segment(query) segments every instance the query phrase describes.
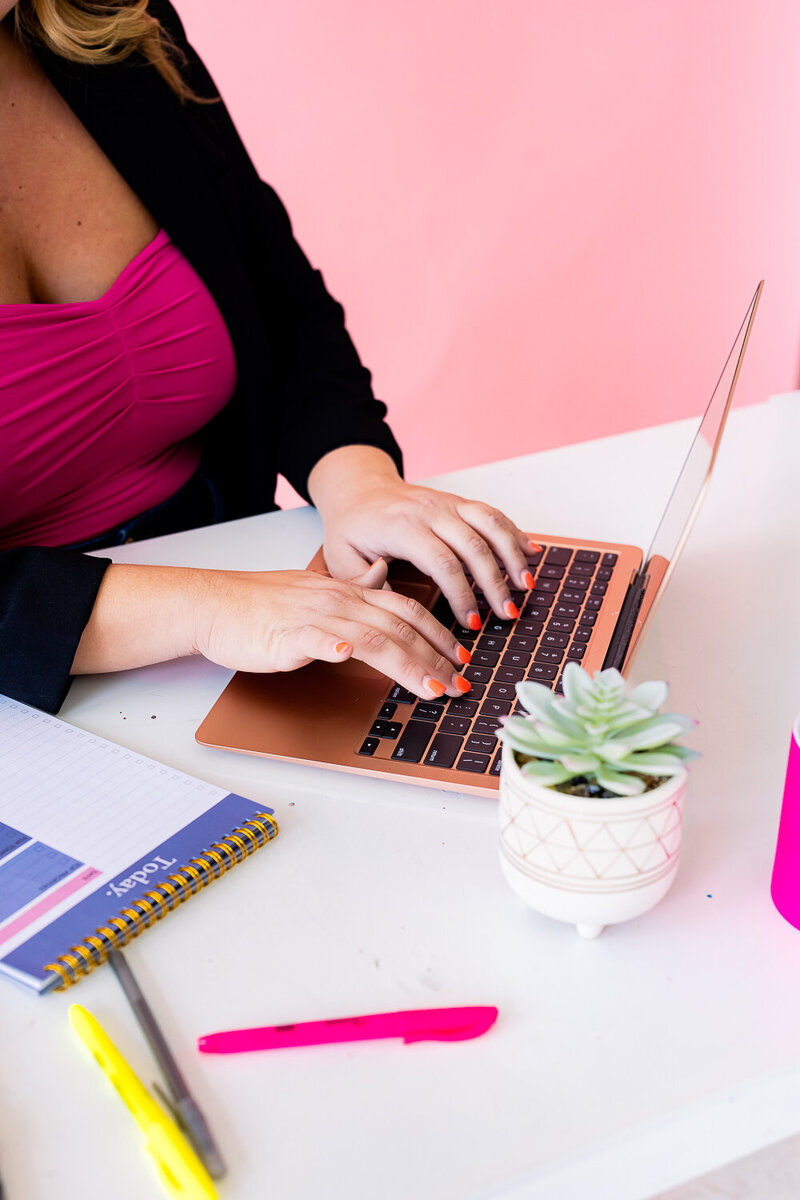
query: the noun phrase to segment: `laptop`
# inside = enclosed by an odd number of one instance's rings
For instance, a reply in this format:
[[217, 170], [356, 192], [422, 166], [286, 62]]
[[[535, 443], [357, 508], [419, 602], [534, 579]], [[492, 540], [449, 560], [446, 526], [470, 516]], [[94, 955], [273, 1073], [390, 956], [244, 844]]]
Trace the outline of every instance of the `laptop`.
[[[408, 563], [392, 562], [389, 577], [392, 588], [423, 603], [473, 654], [464, 674], [473, 687], [464, 697], [422, 700], [376, 670], [352, 659], [342, 664], [315, 662], [289, 673], [236, 673], [197, 731], [197, 742], [207, 746], [475, 794], [495, 793], [499, 787], [500, 744], [495, 735], [501, 717], [519, 709], [515, 685], [526, 678], [539, 681], [559, 693], [565, 662], [577, 660], [590, 672], [611, 666], [627, 673], [689, 533], [707, 489], [763, 287], [762, 280], [752, 300], [647, 552], [633, 546], [529, 533], [542, 550], [528, 557], [536, 588], [526, 592], [512, 589], [511, 596], [521, 613], [517, 620], [498, 620], [479, 588], [474, 590], [482, 627], [476, 632], [459, 624], [434, 582]], [[321, 550], [309, 565], [312, 570], [326, 570]]]

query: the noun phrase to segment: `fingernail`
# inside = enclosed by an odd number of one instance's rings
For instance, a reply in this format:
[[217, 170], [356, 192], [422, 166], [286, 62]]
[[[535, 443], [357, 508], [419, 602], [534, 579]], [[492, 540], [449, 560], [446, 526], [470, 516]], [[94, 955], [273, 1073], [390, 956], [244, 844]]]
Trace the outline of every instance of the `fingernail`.
[[454, 675], [454, 686], [463, 694], [469, 692], [472, 686], [470, 682], [459, 675]]
[[532, 551], [537, 552], [542, 552], [542, 546], [536, 543], [529, 539], [529, 545]]
[[337, 654], [342, 654], [352, 649], [351, 644], [345, 641], [341, 641], [336, 645], [335, 649]]
[[482, 624], [481, 619], [477, 611], [471, 611], [468, 615], [468, 624], [469, 628], [475, 631], [480, 630]]
[[506, 616], [512, 619], [517, 619], [520, 615], [517, 607], [511, 600], [507, 600], [504, 606], [504, 612]]
[[456, 653], [460, 662], [467, 665], [471, 660], [472, 655], [468, 649], [459, 643]]
[[424, 686], [437, 698], [443, 695], [446, 689], [444, 684], [432, 677], [428, 676], [423, 681]]
[[525, 585], [528, 589], [533, 589], [535, 586], [535, 581], [533, 576], [530, 571], [525, 571], [522, 576], [523, 581]]

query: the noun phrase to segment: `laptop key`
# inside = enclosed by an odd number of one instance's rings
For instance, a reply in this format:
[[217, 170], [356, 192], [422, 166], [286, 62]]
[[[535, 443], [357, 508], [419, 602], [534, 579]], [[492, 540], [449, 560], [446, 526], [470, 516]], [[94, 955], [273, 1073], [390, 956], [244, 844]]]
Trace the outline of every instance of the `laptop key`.
[[544, 621], [549, 614], [547, 610], [537, 610], [537, 612], [542, 612], [544, 615], [535, 619], [521, 618], [516, 625], [516, 634], [512, 636], [527, 636], [535, 638], [541, 633]]
[[518, 650], [507, 650], [501, 660], [501, 665], [508, 667], [526, 667], [530, 661], [530, 652], [526, 652]]
[[569, 575], [564, 582], [564, 589], [569, 589], [577, 591], [585, 592], [591, 580], [580, 576], [575, 576]]
[[542, 636], [541, 644], [543, 647], [554, 648], [559, 648], [564, 649], [567, 645], [569, 640], [567, 634], [555, 633], [547, 633]]
[[438, 721], [444, 712], [444, 705], [424, 702], [423, 702], [418, 704], [411, 715], [411, 720]]
[[572, 548], [562, 547], [551, 547], [547, 552], [545, 559], [546, 564], [555, 564], [564, 566], [569, 562], [572, 555]]
[[569, 649], [567, 653], [567, 658], [578, 660], [582, 659], [586, 650], [586, 645], [579, 642], [573, 644]]
[[497, 635], [483, 635], [476, 644], [475, 651], [493, 651], [502, 652], [505, 648], [505, 639]]
[[493, 735], [471, 734], [464, 747], [465, 752], [491, 755], [495, 751], [497, 743], [497, 738]]
[[588, 642], [592, 634], [592, 630], [591, 627], [583, 626], [579, 626], [577, 630], [575, 631], [573, 639], [573, 645], [577, 642], [582, 643]]
[[394, 702], [404, 704], [412, 704], [417, 702], [418, 697], [398, 684], [395, 684], [392, 688], [387, 699]]
[[463, 745], [463, 738], [440, 732], [435, 736], [425, 757], [425, 764], [445, 768], [452, 767]]
[[384, 738], [393, 740], [397, 738], [402, 728], [402, 724], [375, 719], [369, 733], [370, 737]]
[[619, 556], [615, 553], [604, 553], [602, 559], [602, 565], [606, 567], [613, 567], [616, 563]]
[[454, 716], [473, 717], [476, 713], [478, 709], [478, 702], [474, 700], [468, 700], [457, 697], [451, 699], [448, 708], [448, 715]]
[[514, 700], [516, 695], [514, 683], [499, 682], [495, 681], [491, 685], [488, 692], [488, 698], [504, 700]]
[[577, 618], [580, 610], [579, 605], [577, 605], [561, 602], [556, 604], [553, 610], [553, 615], [559, 617], [571, 619]]
[[[491, 666], [483, 666], [469, 665], [463, 672], [464, 678], [471, 682], [482, 684], [487, 684], [492, 677], [492, 670]], [[498, 655], [492, 656], [496, 659]]]
[[515, 667], [499, 666], [494, 675], [494, 682], [507, 683], [516, 683], [521, 681], [524, 677], [524, 668], [520, 667]]
[[456, 765], [456, 769], [476, 773], [484, 773], [489, 765], [489, 756], [485, 754], [465, 753], [461, 757]]
[[472, 643], [478, 635], [478, 632], [457, 623], [452, 626], [452, 631], [457, 640], [464, 643]]
[[440, 724], [439, 728], [442, 733], [452, 734], [460, 736], [464, 736], [468, 733], [470, 726], [470, 720], [466, 717], [456, 717], [447, 715], [443, 718]]
[[390, 720], [395, 715], [397, 704], [395, 703], [386, 702], [379, 711], [378, 718], [386, 720]]
[[565, 567], [547, 563], [540, 568], [537, 577], [537, 581], [545, 578], [558, 580], [564, 577], [565, 571]]
[[590, 595], [595, 596], [604, 596], [607, 590], [607, 583], [603, 582], [597, 582], [592, 586]]
[[598, 615], [594, 612], [584, 612], [580, 617], [579, 626], [594, 626]]
[[488, 697], [483, 703], [480, 710], [481, 716], [496, 717], [505, 716], [509, 714], [511, 706], [510, 701], [495, 700]]
[[536, 652], [535, 661], [539, 663], [560, 663], [563, 657], [563, 650], [554, 648], [541, 648]]
[[547, 627], [547, 633], [570, 633], [575, 625], [575, 621], [557, 617], [554, 617], [549, 623]]
[[493, 734], [496, 729], [500, 727], [500, 723], [499, 719], [490, 717], [479, 717], [474, 721], [473, 730], [475, 733], [486, 734]]
[[607, 581], [611, 579], [613, 572], [613, 568], [601, 567], [596, 571], [595, 579], [599, 581]]
[[575, 563], [579, 562], [593, 564], [597, 563], [600, 557], [600, 553], [597, 551], [585, 550], [578, 550], [575, 554]]
[[528, 551], [526, 554], [526, 558], [529, 564], [533, 566], [537, 566], [541, 560], [544, 549], [537, 551]]
[[591, 577], [594, 572], [594, 566], [588, 563], [581, 561], [575, 561], [570, 568], [570, 574], [574, 576], [582, 576]]
[[501, 772], [502, 758], [502, 750], [498, 751], [493, 760], [489, 770], [489, 774], [495, 776], [499, 776]]
[[554, 593], [558, 591], [560, 585], [560, 581], [556, 579], [550, 579], [538, 577], [537, 580], [535, 592], [537, 599], [542, 595], [549, 593]]
[[580, 606], [583, 602], [586, 594], [585, 590], [567, 589], [563, 589], [558, 599], [564, 604]]
[[514, 627], [514, 623], [510, 621], [504, 621], [497, 618], [494, 618], [486, 624], [484, 632], [496, 636], [506, 637]]
[[603, 601], [603, 596], [591, 595], [586, 599], [586, 611], [596, 611], [600, 609]]
[[554, 598], [552, 594], [546, 593], [539, 594], [537, 588], [526, 603], [522, 611], [522, 617], [537, 620], [547, 620], [547, 610], [552, 604]]
[[[486, 667], [491, 668], [497, 665], [499, 658], [499, 653], [496, 651], [480, 649], [476, 648], [472, 656], [471, 665], [475, 667]], [[480, 680], [484, 682], [487, 680]]]
[[557, 667], [553, 665], [544, 663], [534, 663], [529, 670], [526, 677], [530, 680], [547, 684], [554, 680], [558, 672]]
[[531, 653], [535, 648], [537, 639], [534, 637], [514, 635], [509, 639], [508, 646], [509, 651], [521, 651]]
[[367, 737], [362, 744], [357, 754], [361, 755], [370, 756], [374, 754], [380, 743], [378, 737]]
[[436, 728], [429, 721], [410, 720], [406, 725], [399, 741], [392, 754], [392, 759], [419, 763]]

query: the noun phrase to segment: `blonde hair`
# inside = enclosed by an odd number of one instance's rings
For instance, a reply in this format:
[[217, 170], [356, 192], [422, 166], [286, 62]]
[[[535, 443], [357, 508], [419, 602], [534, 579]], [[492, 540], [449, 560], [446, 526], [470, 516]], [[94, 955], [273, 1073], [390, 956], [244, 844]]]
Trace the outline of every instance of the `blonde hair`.
[[157, 19], [147, 12], [148, 0], [107, 0], [103, 3], [92, 0], [18, 0], [14, 10], [15, 35], [22, 41], [28, 40], [41, 43], [57, 55], [71, 61], [89, 65], [107, 64], [122, 61], [137, 51], [155, 68], [182, 101], [213, 102], [196, 94], [183, 79], [180, 70], [185, 64], [185, 56]]

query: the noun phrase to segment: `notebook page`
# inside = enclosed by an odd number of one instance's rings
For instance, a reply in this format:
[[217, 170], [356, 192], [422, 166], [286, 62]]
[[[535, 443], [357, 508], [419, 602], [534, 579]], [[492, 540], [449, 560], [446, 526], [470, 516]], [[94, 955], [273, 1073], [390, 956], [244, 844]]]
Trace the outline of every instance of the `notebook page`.
[[[0, 954], [4, 957], [91, 893], [102, 892], [109, 914], [125, 905], [128, 888], [157, 882], [186, 862], [163, 852], [150, 862], [142, 860], [228, 797], [229, 793], [125, 749], [15, 701], [0, 696]], [[135, 881], [118, 878], [134, 864], [138, 869]], [[200, 853], [206, 846], [194, 845], [192, 854]]]

